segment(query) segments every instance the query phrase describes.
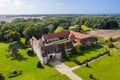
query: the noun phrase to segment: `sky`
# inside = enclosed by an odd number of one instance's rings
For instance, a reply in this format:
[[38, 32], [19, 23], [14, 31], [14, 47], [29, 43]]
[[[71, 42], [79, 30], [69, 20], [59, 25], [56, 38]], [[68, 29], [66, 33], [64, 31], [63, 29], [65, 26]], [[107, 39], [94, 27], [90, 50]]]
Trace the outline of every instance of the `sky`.
[[28, 14], [120, 14], [120, 0], [0, 0], [0, 14]]

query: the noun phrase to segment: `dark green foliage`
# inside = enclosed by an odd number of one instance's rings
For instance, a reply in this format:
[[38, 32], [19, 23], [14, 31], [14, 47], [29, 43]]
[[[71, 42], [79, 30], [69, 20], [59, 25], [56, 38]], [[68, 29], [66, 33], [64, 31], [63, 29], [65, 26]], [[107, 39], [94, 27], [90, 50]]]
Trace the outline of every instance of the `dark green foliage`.
[[15, 42], [10, 43], [8, 47], [8, 52], [11, 52], [11, 55], [15, 57], [16, 55], [17, 57], [18, 49], [19, 46], [17, 41], [13, 41]]
[[114, 44], [111, 42], [110, 42], [106, 45], [110, 48], [114, 48]]
[[35, 54], [32, 48], [28, 48], [27, 51], [27, 55], [30, 56], [34, 56]]
[[71, 60], [70, 57], [71, 59], [72, 53], [71, 52], [67, 52], [65, 55], [65, 57], [67, 60]]
[[81, 65], [81, 64], [76, 58], [72, 58], [71, 60], [76, 63], [76, 64]]
[[38, 61], [37, 66], [37, 68], [43, 68], [43, 67], [40, 61]]
[[7, 76], [8, 76], [8, 78], [16, 77], [17, 76], [22, 74], [22, 70], [13, 70], [9, 72]]
[[67, 30], [71, 27], [69, 26], [73, 26], [77, 25], [77, 28], [76, 26], [75, 31], [82, 32], [82, 33], [86, 32], [84, 31], [79, 27], [82, 25], [88, 26], [89, 28], [94, 29], [109, 29], [120, 28], [120, 24], [119, 23], [120, 19], [119, 16], [58, 16], [54, 17], [47, 17], [42, 20], [40, 19], [32, 19], [28, 18], [30, 19], [19, 18], [15, 19], [10, 23], [6, 23], [2, 22], [2, 24], [0, 26], [0, 41], [19, 41], [21, 37], [25, 37], [26, 39], [26, 44], [30, 37], [34, 36], [38, 39], [40, 38], [42, 34], [44, 34], [53, 33], [60, 25], [65, 31]]
[[11, 31], [5, 35], [5, 39], [11, 42], [14, 41], [20, 41], [20, 34], [18, 32], [14, 31]]
[[0, 78], [4, 77], [3, 76], [2, 72], [1, 74], [0, 72]]
[[107, 39], [111, 42], [114, 40], [112, 39], [114, 38], [110, 37]]
[[109, 29], [118, 28], [119, 27], [118, 22], [117, 22], [114, 20], [108, 20], [106, 24], [106, 27], [104, 28]]

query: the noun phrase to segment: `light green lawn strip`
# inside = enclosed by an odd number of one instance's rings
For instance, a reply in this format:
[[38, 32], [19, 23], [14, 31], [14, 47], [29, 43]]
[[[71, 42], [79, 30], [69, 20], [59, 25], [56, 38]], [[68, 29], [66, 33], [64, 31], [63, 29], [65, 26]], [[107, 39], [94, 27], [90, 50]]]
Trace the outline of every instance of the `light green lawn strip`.
[[[55, 77], [57, 78], [58, 76], [58, 79], [61, 74], [56, 70], [52, 67], [47, 65], [43, 65], [44, 67], [44, 69], [38, 69], [37, 66], [36, 67], [38, 61], [39, 61], [37, 57], [38, 56], [34, 57], [31, 57], [27, 56], [26, 51], [27, 50], [21, 49], [19, 51], [19, 52], [21, 55], [19, 59], [17, 60], [10, 60], [10, 59], [5, 57], [5, 54], [8, 52], [5, 52], [6, 47], [7, 49], [8, 44], [2, 43], [0, 43], [0, 72], [2, 72], [5, 77], [5, 80], [50, 80]], [[23, 71], [22, 75], [18, 76], [14, 78], [12, 78], [10, 79], [6, 77], [9, 71], [14, 70], [16, 69], [19, 69]], [[65, 80], [64, 79], [64, 78], [67, 79], [63, 76], [61, 76], [61, 79]], [[57, 79], [52, 79], [55, 80]]]
[[92, 29], [84, 25], [81, 26], [81, 27], [84, 31], [88, 31], [92, 30]]
[[70, 67], [78, 66], [77, 65], [77, 64], [71, 61], [66, 61], [63, 63]]
[[62, 74], [58, 76], [51, 79], [52, 80], [70, 80], [67, 76], [63, 74], [62, 76]]
[[112, 57], [107, 56], [90, 64], [91, 68], [82, 67], [77, 69], [73, 71], [75, 73], [79, 76], [84, 80], [91, 80], [89, 77], [90, 74], [94, 74], [92, 75], [98, 79], [103, 80], [119, 80], [120, 78], [119, 79], [120, 73], [119, 75], [120, 71], [120, 67], [119, 69], [120, 65], [120, 58], [115, 56], [117, 55], [113, 53], [115, 55]]

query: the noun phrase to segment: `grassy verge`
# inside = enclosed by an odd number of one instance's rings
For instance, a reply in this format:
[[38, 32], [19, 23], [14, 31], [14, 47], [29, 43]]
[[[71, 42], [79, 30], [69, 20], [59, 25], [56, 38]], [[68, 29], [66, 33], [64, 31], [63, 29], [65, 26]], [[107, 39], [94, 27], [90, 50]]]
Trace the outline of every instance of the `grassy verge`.
[[[65, 77], [67, 76], [62, 75], [58, 72], [52, 67], [47, 65], [43, 65], [44, 68], [40, 69], [36, 68], [38, 67], [36, 66], [38, 61], [39, 61], [36, 55], [36, 57], [30, 57], [26, 54], [26, 50], [25, 49], [21, 49], [19, 50], [19, 54], [20, 54], [18, 58], [14, 60], [10, 60], [10, 59], [5, 57], [5, 54], [7, 54], [7, 52], [5, 52], [6, 48], [7, 48], [8, 44], [2, 43], [0, 43], [0, 72], [2, 72], [5, 77], [5, 80], [49, 80], [53, 79], [51, 80], [57, 80], [55, 79], [59, 80], [59, 78], [61, 78], [60, 80], [62, 79], [63, 80], [69, 80], [69, 78]], [[18, 69], [22, 70], [22, 75], [12, 78], [8, 78], [7, 75], [11, 70], [16, 70], [14, 69]]]

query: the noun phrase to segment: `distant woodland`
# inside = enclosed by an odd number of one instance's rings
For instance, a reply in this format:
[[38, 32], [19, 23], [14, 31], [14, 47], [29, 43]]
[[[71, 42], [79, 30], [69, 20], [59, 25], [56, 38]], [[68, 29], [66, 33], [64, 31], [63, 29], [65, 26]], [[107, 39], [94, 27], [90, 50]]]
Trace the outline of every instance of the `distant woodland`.
[[[59, 17], [46, 17], [42, 19], [36, 19], [38, 18], [34, 19], [30, 18], [29, 19], [19, 18], [14, 19], [11, 23], [9, 23], [2, 21], [0, 23], [0, 41], [10, 42], [15, 41], [20, 41], [21, 38], [25, 38], [26, 39], [26, 43], [32, 36], [34, 36], [39, 39], [43, 34], [55, 33], [68, 30], [71, 30], [83, 33], [89, 30], [102, 29], [116, 29], [120, 28], [120, 16], [61, 16]], [[84, 29], [85, 28], [87, 29]]]

